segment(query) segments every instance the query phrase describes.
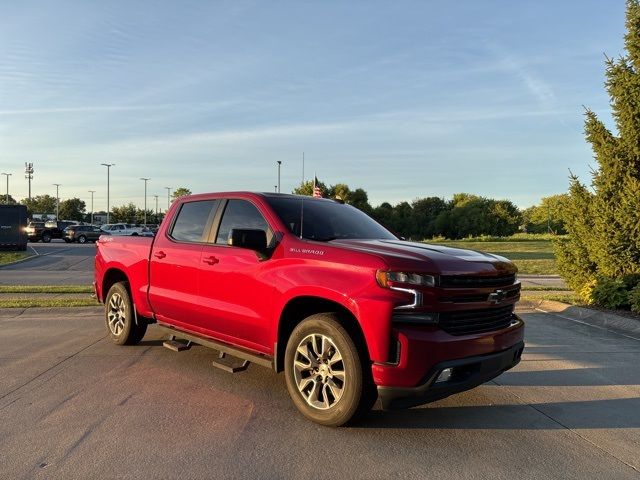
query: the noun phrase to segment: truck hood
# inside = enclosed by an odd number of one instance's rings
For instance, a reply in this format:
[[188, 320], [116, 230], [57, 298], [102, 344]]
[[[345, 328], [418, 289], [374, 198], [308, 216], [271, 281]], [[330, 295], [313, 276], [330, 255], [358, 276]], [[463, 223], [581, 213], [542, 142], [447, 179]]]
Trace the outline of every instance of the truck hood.
[[449, 275], [461, 274], [470, 275], [506, 275], [515, 273], [518, 269], [507, 259], [500, 256], [476, 251], [400, 240], [335, 240], [329, 243], [334, 246], [376, 255], [384, 260], [390, 269], [434, 274]]

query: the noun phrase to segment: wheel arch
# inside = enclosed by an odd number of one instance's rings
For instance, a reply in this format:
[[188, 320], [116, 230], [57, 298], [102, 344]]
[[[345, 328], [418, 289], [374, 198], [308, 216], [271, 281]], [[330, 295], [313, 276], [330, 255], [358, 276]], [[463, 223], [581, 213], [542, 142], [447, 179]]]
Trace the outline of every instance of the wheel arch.
[[127, 288], [131, 296], [131, 290], [129, 284], [129, 280], [127, 276], [124, 271], [118, 268], [113, 267], [108, 269], [105, 273], [103, 277], [102, 284], [102, 302], [106, 301], [107, 294], [110, 288], [116, 283], [121, 282], [125, 282], [128, 284]]
[[335, 313], [340, 324], [345, 328], [356, 344], [366, 362], [371, 362], [364, 333], [359, 321], [352, 311], [338, 302], [321, 297], [305, 295], [290, 299], [282, 310], [278, 324], [277, 340], [274, 353], [274, 367], [277, 373], [284, 370], [284, 358], [288, 340], [295, 327], [306, 318], [312, 315], [320, 313]]

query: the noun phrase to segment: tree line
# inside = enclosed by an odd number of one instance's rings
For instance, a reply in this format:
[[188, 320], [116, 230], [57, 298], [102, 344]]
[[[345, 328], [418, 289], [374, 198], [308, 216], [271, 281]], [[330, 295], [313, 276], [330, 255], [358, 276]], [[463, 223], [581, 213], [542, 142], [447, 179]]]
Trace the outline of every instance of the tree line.
[[[91, 220], [91, 212], [87, 210], [86, 202], [76, 197], [59, 201], [58, 219], [62, 220], [69, 220], [89, 223]], [[29, 218], [33, 218], [33, 214], [46, 214], [50, 215], [55, 214], [57, 199], [50, 195], [38, 195], [31, 198], [26, 198], [17, 202], [10, 194], [8, 198], [10, 204], [20, 203], [26, 206]], [[143, 224], [145, 216], [145, 210], [138, 208], [134, 203], [130, 202], [129, 203], [112, 207], [110, 213], [110, 223], [124, 223]], [[165, 214], [158, 212], [158, 216], [152, 209], [147, 209], [146, 214], [147, 223], [159, 223]], [[192, 194], [191, 190], [185, 187], [179, 187], [173, 191], [171, 195], [172, 201], [185, 195]], [[103, 211], [97, 211], [93, 214], [107, 214]], [[2, 202], [5, 203], [5, 196], [2, 196]]]
[[[352, 190], [348, 185], [341, 183], [327, 186], [323, 181], [317, 181], [316, 185], [321, 191], [324, 197], [343, 201], [365, 212], [399, 236], [419, 240], [436, 237], [444, 237], [454, 239], [485, 235], [496, 236], [508, 236], [520, 231], [535, 233], [565, 233], [564, 224], [564, 206], [566, 202], [566, 195], [557, 195], [543, 198], [540, 204], [521, 211], [515, 204], [508, 200], [498, 200], [467, 193], [456, 193], [450, 201], [439, 197], [427, 197], [415, 199], [411, 202], [403, 201], [395, 205], [385, 202], [375, 207], [370, 205], [367, 192], [361, 188]], [[312, 195], [314, 184], [309, 180], [293, 190], [293, 194]]]
[[[519, 231], [534, 233], [565, 233], [565, 211], [568, 195], [564, 194], [543, 198], [539, 205], [521, 211], [510, 200], [497, 200], [466, 193], [457, 193], [449, 200], [434, 196], [415, 199], [411, 202], [404, 201], [393, 205], [387, 202], [374, 207], [369, 202], [367, 192], [361, 188], [352, 189], [343, 183], [328, 186], [322, 182], [317, 183], [325, 197], [341, 200], [365, 212], [399, 236], [419, 240], [436, 237], [457, 238], [486, 235], [495, 236], [508, 236]], [[59, 219], [90, 222], [92, 217], [86, 207], [86, 202], [78, 198], [60, 200]], [[119, 222], [140, 224], [144, 222], [145, 211], [132, 203], [111, 207], [110, 222], [115, 223]], [[56, 198], [49, 195], [39, 195], [19, 202], [27, 206], [29, 217], [36, 213], [56, 213]], [[312, 195], [314, 182], [310, 181], [293, 190], [295, 194]], [[146, 211], [147, 223], [160, 223], [164, 214], [159, 212], [158, 217], [152, 209]], [[185, 186], [172, 191], [172, 201], [182, 196], [192, 194]], [[10, 195], [8, 203], [17, 203]], [[106, 214], [99, 211], [94, 214]]]

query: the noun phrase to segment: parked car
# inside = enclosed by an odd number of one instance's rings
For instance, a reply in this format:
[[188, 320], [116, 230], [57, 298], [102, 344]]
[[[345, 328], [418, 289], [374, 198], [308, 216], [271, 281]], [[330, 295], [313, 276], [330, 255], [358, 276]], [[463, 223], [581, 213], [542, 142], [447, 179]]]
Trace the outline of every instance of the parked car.
[[24, 205], [0, 205], [0, 249], [14, 249], [22, 251], [26, 250], [27, 246], [27, 237], [26, 230], [27, 210]]
[[106, 224], [101, 227], [102, 230], [112, 235], [121, 236], [138, 236], [143, 232], [143, 227], [136, 227], [135, 225], [123, 223], [118, 223], [114, 224]]
[[110, 340], [117, 344], [138, 344], [150, 323], [155, 323], [174, 339], [164, 344], [177, 351], [189, 347], [175, 338], [207, 346], [246, 361], [237, 366], [213, 362], [229, 371], [237, 371], [252, 362], [284, 372], [287, 388], [294, 404], [304, 416], [323, 425], [340, 426], [369, 410], [378, 397], [383, 409], [405, 408], [430, 402], [476, 387], [518, 364], [524, 348], [524, 323], [513, 310], [521, 292], [514, 264], [501, 256], [442, 246], [403, 241], [355, 207], [330, 200], [279, 194], [238, 192], [187, 196], [173, 203], [155, 238], [101, 238], [97, 243], [94, 287], [98, 299], [105, 304], [105, 325]]
[[35, 242], [41, 239], [42, 232], [45, 228], [45, 222], [32, 221], [27, 224], [25, 231], [28, 237], [28, 241]]
[[61, 221], [46, 221], [42, 227], [39, 225], [43, 222], [30, 222], [26, 229], [28, 235], [29, 241], [36, 242], [41, 240], [44, 243], [48, 243], [53, 239], [61, 239], [64, 235], [63, 233], [66, 228], [71, 225], [77, 225], [78, 221], [63, 220]]
[[96, 242], [101, 235], [109, 235], [109, 233], [104, 231], [99, 227], [94, 225], [75, 225], [67, 227], [64, 231], [64, 240], [68, 242], [77, 242], [83, 244], [87, 242]]

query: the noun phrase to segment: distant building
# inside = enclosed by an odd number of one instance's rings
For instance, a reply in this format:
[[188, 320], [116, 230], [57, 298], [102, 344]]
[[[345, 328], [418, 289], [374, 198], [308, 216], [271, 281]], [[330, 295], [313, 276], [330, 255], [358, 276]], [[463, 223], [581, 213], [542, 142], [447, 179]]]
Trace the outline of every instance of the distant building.
[[99, 225], [101, 225], [107, 222], [107, 214], [103, 212], [97, 212], [99, 213], [94, 213], [93, 218], [94, 224]]

